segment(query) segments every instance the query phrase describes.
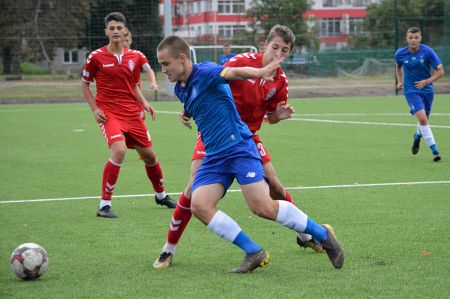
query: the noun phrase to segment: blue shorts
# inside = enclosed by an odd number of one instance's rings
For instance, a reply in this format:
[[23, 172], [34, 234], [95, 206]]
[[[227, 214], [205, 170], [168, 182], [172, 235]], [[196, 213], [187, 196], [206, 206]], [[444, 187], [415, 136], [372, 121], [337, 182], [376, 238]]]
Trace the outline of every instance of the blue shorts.
[[404, 95], [410, 107], [410, 112], [413, 116], [414, 115], [419, 111], [423, 109], [425, 110], [427, 117], [431, 112], [431, 108], [434, 96], [434, 94], [432, 93], [418, 93], [414, 92], [412, 93], [405, 93]]
[[235, 145], [221, 152], [211, 155], [206, 155], [201, 165], [195, 175], [192, 188], [192, 191], [201, 186], [219, 183], [223, 185], [226, 191], [231, 185], [235, 178], [240, 185], [245, 185], [258, 182], [265, 178], [261, 158], [256, 146], [252, 138], [248, 138]]

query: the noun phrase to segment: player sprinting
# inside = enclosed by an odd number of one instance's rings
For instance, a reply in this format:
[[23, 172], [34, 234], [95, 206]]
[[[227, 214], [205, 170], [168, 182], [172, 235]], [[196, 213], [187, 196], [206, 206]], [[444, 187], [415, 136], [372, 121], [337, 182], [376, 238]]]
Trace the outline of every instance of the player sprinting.
[[[140, 60], [139, 65], [141, 65], [144, 72], [146, 72], [150, 85], [151, 90], [156, 91], [158, 90], [157, 79], [156, 81], [156, 76], [149, 63], [146, 57], [142, 55]], [[127, 30], [124, 36], [124, 42], [123, 44], [125, 48], [132, 49], [131, 46], [133, 42], [132, 37], [132, 33], [128, 30]]]
[[[123, 14], [116, 12], [107, 15], [105, 19], [105, 33], [109, 40], [109, 44], [92, 52], [88, 57], [82, 76], [82, 90], [85, 98], [89, 105], [100, 128], [106, 139], [111, 153], [110, 157], [105, 166], [103, 173], [101, 202], [97, 211], [97, 216], [111, 218], [117, 217], [116, 213], [111, 209], [111, 200], [125, 155], [127, 147], [135, 149], [143, 159], [147, 175], [153, 185], [156, 203], [174, 208], [176, 204], [164, 191], [163, 173], [152, 146], [152, 141], [144, 121], [144, 114], [142, 107], [155, 119], [155, 111], [142, 94], [138, 86], [140, 70], [138, 66], [139, 60], [146, 58], [142, 53], [123, 47], [126, 22]], [[89, 86], [96, 79], [96, 97], [94, 98]]]
[[269, 82], [277, 72], [284, 57], [279, 57], [263, 68], [241, 67], [224, 67], [211, 62], [193, 64], [190, 58], [189, 46], [181, 37], [169, 36], [158, 45], [157, 56], [163, 72], [171, 82], [176, 82], [175, 93], [184, 106], [186, 114], [193, 117], [202, 136], [206, 151], [206, 155], [195, 175], [192, 186], [191, 212], [213, 232], [242, 249], [246, 255], [240, 267], [231, 270], [230, 273], [247, 273], [269, 262], [269, 256], [265, 249], [253, 241], [239, 226], [233, 219], [215, 207], [236, 177], [246, 201], [251, 210], [260, 217], [275, 221], [297, 232], [310, 234], [321, 243], [334, 267], [341, 268], [344, 262], [344, 254], [333, 233], [325, 226], [318, 225], [289, 201], [272, 200], [266, 183], [260, 155], [252, 138], [253, 134], [239, 116], [228, 84], [229, 80], [241, 80], [253, 78], [261, 78]]
[[[433, 160], [436, 162], [442, 160], [429, 124], [429, 119], [432, 107], [434, 92], [433, 82], [441, 78], [444, 74], [443, 64], [433, 49], [430, 47], [421, 43], [422, 38], [420, 29], [416, 27], [412, 27], [407, 30], [406, 39], [408, 46], [398, 49], [395, 54], [397, 85], [397, 89], [404, 89], [404, 95], [409, 105], [411, 114], [416, 116], [419, 122], [417, 130], [414, 136], [412, 148], [412, 154], [417, 154], [419, 150], [421, 136], [423, 136], [433, 155]], [[431, 67], [436, 71], [431, 75]]]
[[[281, 67], [272, 82], [259, 79], [239, 80], [229, 82], [233, 97], [242, 121], [247, 124], [253, 135], [253, 140], [257, 147], [262, 160], [264, 172], [268, 180], [271, 198], [278, 200], [286, 200], [294, 204], [292, 197], [284, 188], [279, 179], [272, 164], [270, 155], [257, 133], [260, 128], [267, 111], [269, 123], [274, 124], [291, 117], [294, 112], [294, 108], [286, 103], [288, 98], [288, 80]], [[194, 176], [206, 154], [203, 142], [199, 135], [194, 150], [191, 167], [191, 176], [185, 190], [181, 195], [172, 217], [168, 232], [168, 236], [161, 253], [153, 265], [156, 268], [169, 268], [178, 243], [191, 217], [190, 203], [192, 183]], [[277, 25], [270, 30], [266, 43], [267, 50], [264, 54], [246, 53], [237, 55], [227, 62], [224, 66], [237, 67], [243, 67], [247, 66], [261, 68], [279, 57], [288, 57], [295, 43], [295, 36], [291, 30], [285, 26]], [[316, 252], [323, 252], [322, 246], [313, 240], [310, 235], [299, 234], [296, 241], [300, 246], [313, 248]], [[191, 129], [190, 119], [181, 112], [180, 116], [184, 125]]]

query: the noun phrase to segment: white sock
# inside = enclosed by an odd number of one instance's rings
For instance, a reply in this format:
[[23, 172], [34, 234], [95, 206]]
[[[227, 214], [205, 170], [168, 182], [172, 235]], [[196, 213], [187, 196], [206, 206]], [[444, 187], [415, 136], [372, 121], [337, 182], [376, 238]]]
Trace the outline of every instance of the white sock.
[[419, 128], [421, 134], [425, 140], [429, 147], [430, 146], [435, 145], [435, 142], [433, 134], [431, 130], [430, 125], [426, 125], [424, 126], [420, 125]]
[[233, 242], [238, 234], [241, 232], [241, 229], [237, 223], [230, 217], [224, 213], [222, 211], [218, 210], [213, 217], [210, 222], [207, 226], [211, 231], [228, 241]]
[[162, 250], [162, 252], [169, 252], [173, 254], [174, 255], [176, 250], [176, 246], [175, 244], [171, 244], [167, 242], [166, 242]]
[[299, 233], [301, 233], [305, 230], [307, 223], [308, 216], [300, 210], [294, 205], [286, 201], [282, 201], [278, 200], [279, 207], [278, 209], [278, 213], [276, 218], [276, 222], [284, 226], [294, 230]]
[[107, 206], [107, 205], [111, 207], [112, 205], [112, 200], [103, 200], [103, 198], [100, 202], [99, 207], [101, 209], [106, 206]]
[[309, 234], [301, 233], [297, 233], [297, 235], [301, 241], [306, 242], [310, 241], [312, 238], [313, 237]]
[[165, 198], [167, 195], [164, 190], [163, 192], [159, 193], [155, 192], [156, 197], [160, 200]]

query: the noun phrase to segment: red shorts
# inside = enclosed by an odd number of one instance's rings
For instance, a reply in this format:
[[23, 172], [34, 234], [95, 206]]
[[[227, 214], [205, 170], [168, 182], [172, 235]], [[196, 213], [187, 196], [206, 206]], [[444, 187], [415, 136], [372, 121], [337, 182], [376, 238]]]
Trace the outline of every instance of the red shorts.
[[[265, 164], [271, 161], [271, 157], [266, 148], [260, 139], [259, 135], [255, 134], [253, 134], [253, 140], [255, 143], [262, 160], [262, 164]], [[192, 160], [199, 160], [204, 158], [206, 154], [205, 148], [201, 138], [201, 134], [198, 134], [196, 143], [194, 149]]]
[[145, 123], [143, 115], [139, 115], [133, 118], [119, 118], [111, 114], [106, 114], [106, 120], [104, 124], [100, 124], [100, 128], [109, 146], [117, 141], [125, 141], [128, 148], [133, 149], [135, 145], [143, 147], [147, 147], [152, 146], [152, 140]]

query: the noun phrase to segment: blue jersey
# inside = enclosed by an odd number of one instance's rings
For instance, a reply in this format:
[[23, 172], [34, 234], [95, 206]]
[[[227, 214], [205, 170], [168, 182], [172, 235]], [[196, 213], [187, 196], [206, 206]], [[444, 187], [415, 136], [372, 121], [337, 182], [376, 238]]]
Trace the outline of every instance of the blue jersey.
[[403, 67], [404, 79], [404, 93], [418, 92], [419, 93], [433, 93], [434, 89], [433, 84], [430, 84], [421, 89], [417, 89], [415, 86], [415, 82], [427, 79], [431, 76], [431, 68], [435, 69], [435, 70], [442, 66], [442, 62], [432, 48], [421, 43], [419, 49], [415, 54], [408, 51], [408, 47], [398, 49], [395, 54], [395, 61], [398, 66]]
[[193, 117], [200, 132], [204, 143], [207, 155], [214, 154], [225, 150], [247, 138], [251, 137], [252, 134], [245, 123], [241, 119], [237, 111], [228, 82], [223, 77], [223, 72], [227, 70], [222, 66], [212, 62], [204, 62], [200, 64], [193, 64], [193, 69], [184, 87], [178, 81], [175, 86], [175, 94], [184, 105], [185, 111]]

